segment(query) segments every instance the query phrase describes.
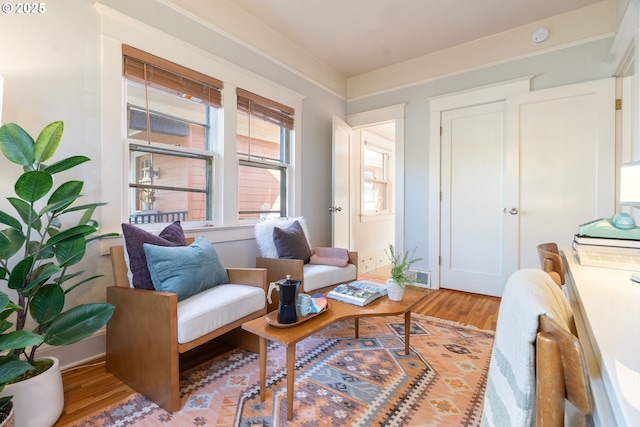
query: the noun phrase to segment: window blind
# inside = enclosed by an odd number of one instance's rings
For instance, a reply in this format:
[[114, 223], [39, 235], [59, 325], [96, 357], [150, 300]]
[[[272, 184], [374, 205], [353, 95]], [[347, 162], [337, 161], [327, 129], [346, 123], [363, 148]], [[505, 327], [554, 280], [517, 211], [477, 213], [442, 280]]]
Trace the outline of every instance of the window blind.
[[239, 88], [237, 88], [237, 106], [238, 110], [250, 115], [260, 118], [268, 122], [273, 123], [290, 130], [293, 130], [294, 122], [294, 114], [295, 110], [292, 108], [260, 96]]
[[122, 45], [123, 57], [123, 75], [128, 79], [167, 91], [191, 100], [205, 103], [214, 107], [221, 107], [222, 103], [221, 91], [224, 86], [222, 81], [150, 54], [127, 45]]

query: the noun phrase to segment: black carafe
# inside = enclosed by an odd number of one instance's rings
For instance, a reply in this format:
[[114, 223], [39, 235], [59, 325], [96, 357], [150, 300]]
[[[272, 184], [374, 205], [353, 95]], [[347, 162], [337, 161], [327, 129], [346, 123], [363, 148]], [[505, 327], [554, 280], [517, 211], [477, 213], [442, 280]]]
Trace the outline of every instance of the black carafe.
[[298, 290], [301, 280], [291, 279], [288, 274], [286, 279], [282, 279], [275, 282], [270, 283], [267, 297], [270, 304], [272, 302], [271, 293], [273, 289], [277, 289], [279, 298], [278, 311], [278, 322], [282, 324], [289, 324], [298, 322], [296, 305], [297, 301]]

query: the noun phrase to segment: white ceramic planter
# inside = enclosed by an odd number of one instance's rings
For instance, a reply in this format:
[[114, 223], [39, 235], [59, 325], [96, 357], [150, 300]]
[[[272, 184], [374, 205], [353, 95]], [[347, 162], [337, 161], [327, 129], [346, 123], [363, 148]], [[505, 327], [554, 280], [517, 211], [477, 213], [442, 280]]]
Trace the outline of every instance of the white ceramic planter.
[[396, 301], [402, 301], [404, 290], [404, 288], [397, 283], [393, 278], [389, 278], [386, 283], [388, 295], [389, 300]]
[[13, 395], [13, 401], [16, 427], [51, 427], [59, 418], [64, 408], [64, 393], [59, 360], [54, 357], [46, 357], [55, 363], [48, 370], [37, 376], [18, 383], [8, 385], [1, 391], [0, 396]]
[[11, 408], [8, 414], [4, 420], [0, 423], [0, 427], [14, 427], [15, 425], [15, 412], [13, 408], [13, 405], [14, 404], [10, 403], [7, 405], [11, 405]]

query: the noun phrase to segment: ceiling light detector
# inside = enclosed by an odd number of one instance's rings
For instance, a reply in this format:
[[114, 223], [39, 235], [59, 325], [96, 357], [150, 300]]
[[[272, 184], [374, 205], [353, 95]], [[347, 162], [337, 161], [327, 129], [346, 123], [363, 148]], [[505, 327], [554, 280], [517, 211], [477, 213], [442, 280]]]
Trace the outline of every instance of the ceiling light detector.
[[534, 44], [541, 44], [546, 41], [549, 35], [549, 30], [546, 28], [543, 27], [536, 29], [531, 36], [531, 42]]

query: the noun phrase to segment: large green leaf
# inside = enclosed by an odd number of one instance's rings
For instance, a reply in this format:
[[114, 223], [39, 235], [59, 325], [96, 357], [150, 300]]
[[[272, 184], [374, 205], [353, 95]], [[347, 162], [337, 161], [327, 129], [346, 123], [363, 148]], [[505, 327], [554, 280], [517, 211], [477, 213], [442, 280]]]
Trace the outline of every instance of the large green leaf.
[[22, 292], [29, 292], [33, 289], [45, 283], [54, 275], [60, 272], [61, 268], [57, 265], [51, 262], [39, 266], [38, 268], [34, 270], [30, 278], [30, 282], [24, 287]]
[[[60, 215], [62, 213], [58, 211], [60, 211], [68, 206], [74, 202], [78, 198], [82, 196], [78, 195], [74, 196], [70, 196], [59, 200], [54, 203], [50, 203], [44, 206], [40, 211], [39, 215], [44, 215], [48, 213], [52, 213], [56, 215]], [[60, 227], [61, 223], [57, 217], [53, 219], [56, 223], [52, 223], [53, 226]]]
[[[6, 321], [6, 319], [2, 319], [4, 320], [0, 320], [0, 333], [4, 333], [7, 330], [13, 326], [13, 323]], [[4, 316], [5, 314], [1, 315]]]
[[28, 225], [30, 224], [34, 229], [40, 230], [42, 224], [40, 218], [36, 212], [35, 212], [30, 204], [21, 199], [12, 197], [8, 197], [7, 200], [9, 201], [19, 214], [23, 222]]
[[45, 343], [55, 346], [67, 345], [75, 343], [92, 335], [105, 325], [111, 317], [115, 308], [113, 305], [105, 303], [94, 303], [76, 306], [61, 315], [50, 324], [46, 331], [44, 339]]
[[7, 306], [10, 302], [8, 295], [3, 292], [0, 292], [0, 312], [2, 312]]
[[0, 240], [4, 243], [6, 243], [6, 238], [10, 243], [6, 248], [4, 244], [0, 244], [0, 259], [6, 260], [10, 258], [19, 251], [22, 247], [26, 239], [20, 230], [13, 228], [9, 228], [0, 231]]
[[8, 283], [8, 287], [11, 289], [21, 290], [24, 282], [29, 274], [31, 269], [33, 265], [34, 260], [33, 256], [28, 256], [19, 261], [13, 269], [9, 277]]
[[67, 240], [71, 240], [79, 236], [86, 236], [95, 232], [97, 228], [86, 225], [80, 225], [68, 229], [61, 232], [49, 238], [47, 245], [51, 246]]
[[82, 205], [75, 206], [68, 209], [64, 212], [69, 212], [82, 210], [91, 209], [92, 211], [97, 207], [104, 206], [108, 204], [103, 202], [97, 202], [99, 203], [94, 203]]
[[10, 226], [17, 229], [22, 230], [22, 223], [12, 216], [2, 211], [0, 211], [0, 223], [2, 223]]
[[22, 128], [18, 125], [14, 123], [8, 123], [0, 127], [0, 149], [6, 158], [12, 162], [24, 166], [31, 166], [35, 161], [34, 146], [35, 144], [32, 137]]
[[23, 348], [29, 346], [39, 345], [43, 340], [42, 336], [35, 334], [35, 333], [23, 330], [18, 331], [13, 331], [6, 334], [0, 335], [0, 350], [9, 350]]
[[11, 241], [5, 234], [1, 233], [0, 234], [0, 251], [4, 251], [10, 248], [12, 243]]
[[40, 133], [35, 143], [34, 154], [36, 163], [41, 163], [51, 158], [57, 149], [61, 139], [64, 128], [64, 125], [62, 121], [56, 121], [46, 126]]
[[60, 285], [64, 284], [65, 282], [81, 275], [85, 273], [85, 272], [86, 271], [82, 270], [81, 271], [77, 271], [70, 274], [65, 274], [60, 276], [55, 279], [54, 278], [54, 282], [59, 284]]
[[45, 196], [51, 189], [53, 185], [53, 179], [50, 173], [39, 171], [28, 171], [19, 177], [15, 185], [15, 190], [17, 195], [24, 200], [31, 203], [36, 201]]
[[19, 376], [30, 370], [34, 369], [32, 365], [25, 361], [21, 360], [14, 356], [2, 356], [0, 359], [0, 384], [5, 384], [10, 381]]
[[58, 204], [62, 203], [64, 204], [60, 207], [55, 210], [62, 210], [69, 206], [76, 198], [80, 196], [84, 183], [83, 181], [73, 180], [64, 183], [57, 188], [51, 195], [47, 203], [50, 204]]
[[66, 158], [46, 167], [44, 170], [52, 175], [72, 168], [86, 162], [91, 160], [87, 156], [73, 156], [72, 157]]
[[55, 251], [54, 247], [45, 246], [38, 241], [30, 241], [27, 246], [28, 250], [27, 253], [36, 256], [36, 260], [49, 259], [55, 256]]
[[33, 297], [30, 307], [30, 314], [35, 321], [41, 324], [49, 322], [56, 318], [63, 310], [65, 302], [65, 292], [58, 284], [50, 284], [40, 288]]
[[86, 250], [86, 240], [84, 236], [80, 236], [77, 238], [62, 242], [56, 245], [56, 258], [61, 267], [67, 267], [76, 264], [81, 261], [85, 254]]

